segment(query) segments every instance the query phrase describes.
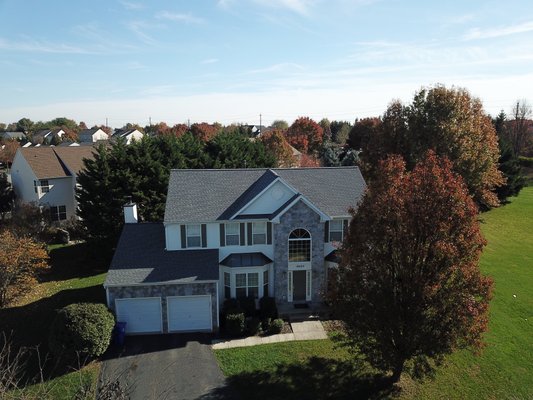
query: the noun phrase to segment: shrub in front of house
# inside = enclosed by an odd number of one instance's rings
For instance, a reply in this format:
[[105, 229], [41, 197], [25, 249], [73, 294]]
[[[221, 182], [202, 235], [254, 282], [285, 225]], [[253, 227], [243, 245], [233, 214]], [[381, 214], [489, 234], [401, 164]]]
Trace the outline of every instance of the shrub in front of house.
[[259, 318], [255, 317], [248, 317], [250, 318], [246, 318], [246, 331], [248, 334], [253, 336], [258, 334], [261, 330], [261, 321]]
[[244, 313], [237, 313], [233, 314], [226, 314], [226, 320], [225, 324], [226, 332], [231, 336], [242, 336], [245, 331], [245, 317]]
[[245, 316], [248, 317], [254, 317], [257, 313], [255, 301], [255, 297], [243, 297], [238, 299], [240, 306], [244, 312]]
[[115, 321], [113, 316], [104, 304], [86, 303], [75, 303], [62, 308], [57, 314], [51, 325], [49, 333], [49, 347], [51, 352], [57, 357], [69, 362], [75, 361], [78, 356], [80, 362], [95, 358], [103, 354], [109, 346]]
[[281, 333], [282, 329], [284, 325], [284, 321], [281, 319], [275, 319], [271, 321], [269, 328], [269, 333], [272, 334], [277, 334]]
[[260, 318], [263, 319], [276, 319], [278, 316], [277, 305], [276, 307], [275, 299], [272, 297], [264, 296], [266, 297], [261, 298], [259, 302], [260, 314]]

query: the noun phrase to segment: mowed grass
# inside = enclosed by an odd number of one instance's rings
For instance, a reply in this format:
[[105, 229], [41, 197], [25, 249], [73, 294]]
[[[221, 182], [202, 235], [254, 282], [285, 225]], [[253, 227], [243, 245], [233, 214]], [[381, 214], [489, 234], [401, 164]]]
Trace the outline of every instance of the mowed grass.
[[485, 336], [487, 345], [478, 356], [468, 351], [460, 351], [447, 358], [445, 364], [438, 368], [435, 378], [417, 382], [402, 376], [399, 392], [383, 392], [371, 384], [371, 371], [361, 363], [350, 369], [350, 356], [346, 350], [338, 347], [330, 340], [284, 343], [214, 351], [217, 359], [232, 389], [245, 396], [256, 394], [254, 398], [311, 398], [392, 397], [406, 399], [533, 399], [533, 232], [533, 187], [527, 187], [509, 204], [481, 215], [483, 232], [488, 242], [483, 254], [480, 265], [483, 273], [494, 278], [494, 297], [491, 303], [489, 330]]
[[99, 372], [99, 363], [93, 363], [78, 371], [76, 366], [58, 365], [48, 353], [48, 331], [57, 310], [67, 305], [78, 302], [105, 302], [105, 292], [102, 286], [107, 266], [107, 260], [97, 255], [84, 243], [67, 246], [61, 245], [49, 246], [50, 260], [50, 270], [41, 276], [38, 283], [23, 297], [9, 307], [0, 310], [0, 331], [10, 337], [15, 348], [20, 347], [33, 349], [26, 370], [28, 383], [39, 376], [40, 370], [35, 351], [38, 347], [43, 369], [44, 383], [27, 387], [24, 391], [24, 395], [34, 395], [40, 398], [46, 393], [45, 399], [72, 399], [81, 386], [90, 388], [94, 386]]
[[488, 242], [481, 259], [482, 272], [494, 278], [494, 297], [491, 303], [489, 331], [485, 336], [487, 345], [480, 355], [476, 356], [467, 351], [461, 351], [449, 357], [445, 366], [439, 369], [435, 380], [412, 386], [409, 398], [490, 399], [533, 399], [533, 206], [533, 187], [526, 187], [511, 203], [481, 215], [482, 221], [481, 228]]

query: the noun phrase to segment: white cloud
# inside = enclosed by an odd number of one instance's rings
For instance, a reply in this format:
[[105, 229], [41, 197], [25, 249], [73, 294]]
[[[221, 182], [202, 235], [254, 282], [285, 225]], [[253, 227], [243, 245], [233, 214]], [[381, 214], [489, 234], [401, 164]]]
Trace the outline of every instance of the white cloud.
[[140, 10], [145, 8], [144, 4], [137, 2], [133, 2], [122, 0], [119, 1], [119, 2], [125, 9], [130, 10]]
[[153, 24], [150, 24], [143, 21], [139, 21], [130, 21], [125, 25], [133, 32], [146, 44], [150, 45], [154, 45], [158, 42], [145, 31], [153, 27]]
[[209, 58], [211, 59], [206, 59], [201, 61], [200, 63], [203, 64], [213, 64], [219, 62], [219, 59], [215, 58]]
[[97, 54], [98, 51], [78, 46], [61, 43], [57, 43], [29, 38], [25, 38], [21, 41], [11, 41], [0, 37], [0, 49], [5, 50], [25, 52], [55, 53], [66, 54]]
[[481, 39], [494, 38], [533, 31], [533, 21], [529, 21], [521, 24], [512, 25], [486, 29], [474, 28], [470, 29], [463, 37], [464, 40], [470, 40]]
[[168, 20], [176, 22], [190, 23], [195, 24], [200, 24], [205, 22], [205, 20], [201, 18], [194, 16], [190, 13], [174, 13], [167, 11], [162, 11], [156, 14], [156, 18], [161, 19]]
[[294, 63], [285, 63], [279, 63], [263, 68], [251, 70], [246, 73], [252, 74], [271, 73], [283, 72], [294, 71], [300, 71], [304, 70], [304, 67], [298, 64]]
[[284, 8], [301, 15], [308, 15], [312, 6], [316, 3], [316, 0], [255, 0], [255, 3], [259, 4], [266, 7], [279, 8]]

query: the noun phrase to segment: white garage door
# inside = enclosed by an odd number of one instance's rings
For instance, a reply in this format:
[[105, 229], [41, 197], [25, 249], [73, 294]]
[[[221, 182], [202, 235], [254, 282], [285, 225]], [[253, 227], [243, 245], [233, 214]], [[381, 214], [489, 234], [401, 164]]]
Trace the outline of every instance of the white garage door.
[[211, 296], [185, 296], [167, 297], [167, 305], [169, 332], [188, 331], [197, 331], [212, 330], [212, 319]]
[[162, 332], [161, 298], [157, 297], [151, 298], [142, 298], [120, 299], [115, 299], [117, 321], [126, 322], [126, 333], [158, 333]]

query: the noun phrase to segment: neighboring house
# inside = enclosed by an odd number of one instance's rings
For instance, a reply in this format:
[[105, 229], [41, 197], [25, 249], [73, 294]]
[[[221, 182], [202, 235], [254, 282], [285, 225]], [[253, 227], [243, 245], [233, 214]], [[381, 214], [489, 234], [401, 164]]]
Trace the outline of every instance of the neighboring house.
[[50, 143], [54, 137], [61, 139], [62, 137], [65, 133], [66, 132], [59, 128], [57, 129], [48, 129], [40, 130], [36, 132], [32, 135], [32, 143], [35, 144], [50, 144]]
[[12, 184], [18, 200], [27, 203], [33, 202], [42, 206], [50, 206], [53, 221], [62, 221], [76, 216], [77, 203], [75, 197], [76, 180], [79, 172], [84, 166], [83, 160], [87, 158], [92, 159], [94, 155], [94, 148], [88, 146], [66, 147], [40, 146], [38, 147], [18, 148], [11, 168]]
[[108, 140], [109, 136], [106, 132], [99, 128], [94, 128], [92, 129], [86, 129], [81, 131], [78, 135], [79, 141], [83, 143], [91, 142], [95, 142], [103, 140]]
[[136, 129], [116, 129], [111, 138], [114, 139], [123, 138], [126, 140], [126, 144], [130, 144], [132, 140], [136, 140], [137, 141], [141, 140], [144, 135], [143, 133]]
[[118, 321], [127, 322], [127, 333], [163, 333], [189, 331], [212, 331], [218, 329], [221, 305], [225, 298], [273, 296], [279, 308], [292, 308], [296, 304], [316, 308], [321, 305], [329, 268], [335, 266], [334, 248], [342, 239], [350, 218], [349, 207], [356, 206], [365, 189], [365, 183], [358, 167], [334, 168], [171, 170], [164, 219], [163, 223], [137, 223], [137, 206], [131, 203], [124, 206], [125, 224], [104, 285], [109, 307], [115, 311]]
[[5, 131], [7, 132], [0, 132], [0, 139], [11, 140], [18, 140], [20, 141], [26, 139], [26, 136], [24, 132], [9, 132]]

